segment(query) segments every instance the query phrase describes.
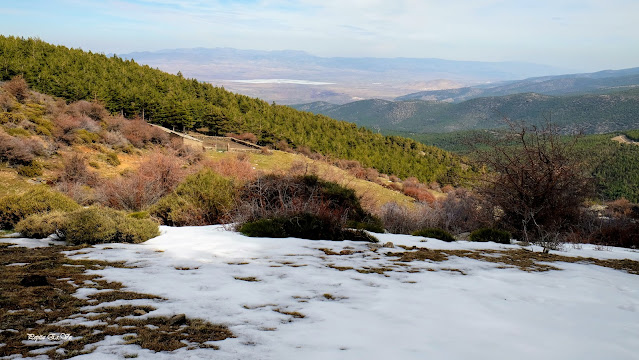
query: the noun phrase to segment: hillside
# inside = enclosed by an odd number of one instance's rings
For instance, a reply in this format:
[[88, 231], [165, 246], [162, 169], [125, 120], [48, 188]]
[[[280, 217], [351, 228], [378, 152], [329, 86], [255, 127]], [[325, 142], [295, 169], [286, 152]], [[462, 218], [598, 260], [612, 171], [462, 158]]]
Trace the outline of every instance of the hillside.
[[465, 130], [497, 128], [503, 126], [503, 117], [524, 121], [530, 124], [541, 124], [549, 118], [565, 131], [579, 130], [588, 133], [602, 133], [635, 128], [639, 127], [639, 92], [636, 88], [603, 94], [594, 94], [563, 96], [554, 96], [532, 93], [476, 98], [458, 103], [439, 102], [415, 100], [405, 101], [364, 100], [342, 105], [330, 105], [326, 103], [314, 103], [293, 106], [298, 109], [319, 113], [338, 119], [352, 122], [358, 125], [374, 129], [415, 132], [445, 132]]
[[569, 94], [618, 91], [626, 88], [639, 86], [639, 67], [620, 70], [607, 70], [593, 73], [573, 74], [537, 77], [516, 81], [508, 81], [501, 83], [453, 89], [425, 91], [417, 92], [395, 98], [396, 101], [417, 100], [459, 102], [479, 97], [500, 96], [532, 92], [547, 95], [564, 95]]
[[438, 181], [442, 183], [454, 183], [465, 171], [459, 158], [439, 149], [423, 145], [405, 138], [379, 135], [349, 123], [334, 120], [324, 116], [301, 112], [285, 106], [270, 105], [263, 101], [231, 93], [223, 89], [177, 75], [172, 75], [138, 64], [133, 61], [49, 44], [39, 40], [1, 36], [0, 41], [0, 80], [7, 80], [22, 74], [33, 89], [71, 101], [86, 99], [102, 103], [110, 113], [119, 113], [129, 118], [138, 117], [169, 128], [184, 129], [203, 129], [209, 134], [254, 133], [260, 145], [269, 145], [279, 148], [308, 148], [312, 151], [336, 158], [357, 160], [366, 167], [373, 167], [383, 173], [395, 174], [403, 178], [413, 176], [423, 181]]
[[[609, 200], [615, 200], [623, 197], [633, 202], [639, 202], [639, 146], [630, 144], [613, 141], [620, 133], [614, 133], [587, 135], [580, 138], [577, 144], [578, 154], [588, 166], [588, 170], [593, 177], [597, 195], [600, 199]], [[468, 157], [472, 159], [472, 152], [473, 137], [477, 135], [478, 131], [460, 131], [447, 133], [415, 133], [397, 132], [393, 134], [409, 137], [425, 144], [435, 146]], [[626, 137], [637, 136], [639, 132], [636, 130], [623, 132]]]

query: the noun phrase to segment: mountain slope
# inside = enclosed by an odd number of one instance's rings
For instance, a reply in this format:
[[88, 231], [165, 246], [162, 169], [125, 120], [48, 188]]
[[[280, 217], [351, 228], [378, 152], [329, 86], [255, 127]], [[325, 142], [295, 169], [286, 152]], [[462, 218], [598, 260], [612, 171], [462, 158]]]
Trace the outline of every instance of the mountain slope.
[[314, 151], [338, 158], [358, 160], [366, 167], [373, 167], [381, 172], [405, 177], [414, 176], [425, 182], [438, 181], [445, 184], [454, 182], [465, 172], [459, 158], [437, 148], [426, 146], [405, 138], [383, 136], [349, 123], [337, 121], [324, 116], [298, 111], [286, 106], [274, 106], [260, 100], [234, 94], [219, 88], [177, 75], [171, 75], [128, 60], [48, 44], [39, 40], [0, 36], [0, 80], [6, 80], [21, 74], [34, 89], [72, 101], [84, 99], [101, 101], [108, 110], [130, 117], [142, 116], [150, 121], [170, 128], [185, 129], [206, 128], [210, 134], [253, 132], [262, 145], [272, 144], [278, 147], [308, 147]]
[[613, 91], [629, 87], [639, 86], [639, 67], [620, 70], [608, 70], [592, 73], [537, 77], [518, 81], [510, 81], [499, 85], [467, 87], [456, 89], [426, 91], [418, 92], [398, 97], [397, 101], [414, 100], [431, 100], [457, 102], [479, 97], [498, 96], [532, 92], [548, 95], [560, 95], [593, 92]]
[[477, 98], [458, 103], [437, 102], [416, 100], [395, 102], [375, 100], [365, 100], [342, 105], [331, 106], [317, 103], [298, 105], [293, 107], [323, 114], [338, 119], [353, 122], [361, 126], [389, 130], [419, 132], [447, 132], [451, 131], [495, 128], [503, 125], [503, 117], [539, 124], [549, 119], [566, 131], [581, 130], [587, 133], [601, 133], [635, 128], [639, 127], [639, 88], [604, 94], [595, 94], [564, 96], [552, 96], [530, 93]]

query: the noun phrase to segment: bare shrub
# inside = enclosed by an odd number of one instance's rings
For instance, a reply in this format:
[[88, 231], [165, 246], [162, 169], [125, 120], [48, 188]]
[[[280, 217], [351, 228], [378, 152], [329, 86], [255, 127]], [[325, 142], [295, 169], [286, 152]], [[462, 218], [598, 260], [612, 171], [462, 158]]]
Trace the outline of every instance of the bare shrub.
[[148, 144], [163, 144], [165, 145], [169, 143], [169, 138], [167, 134], [161, 130], [146, 123], [143, 119], [137, 118], [126, 122], [124, 127], [121, 131], [122, 133], [132, 145], [138, 148], [141, 148]]
[[137, 170], [129, 173], [122, 177], [104, 181], [100, 189], [100, 200], [102, 204], [117, 209], [137, 211], [144, 209], [156, 203], [160, 198], [173, 191], [176, 187], [186, 176], [186, 172], [183, 168], [183, 162], [175, 156], [163, 154], [154, 154], [144, 159]]
[[376, 181], [378, 178], [379, 177], [379, 173], [376, 169], [372, 168], [368, 168], [365, 170], [365, 174], [364, 178], [369, 181]]
[[401, 182], [401, 179], [395, 175], [394, 174], [389, 176], [389, 180], [393, 182]]
[[67, 108], [67, 113], [74, 116], [79, 117], [88, 117], [95, 121], [100, 121], [108, 117], [109, 114], [102, 104], [95, 102], [90, 102], [85, 100], [81, 100], [70, 104]]
[[0, 161], [5, 161], [15, 165], [25, 165], [31, 163], [36, 155], [44, 155], [44, 148], [41, 143], [34, 139], [28, 138], [21, 138], [10, 136], [0, 129]]
[[257, 137], [255, 134], [247, 132], [239, 134], [236, 138], [238, 138], [236, 139], [247, 141], [253, 143], [257, 143]]
[[418, 201], [432, 204], [436, 200], [434, 196], [426, 189], [422, 187], [404, 186], [403, 191], [404, 194], [413, 198]]
[[227, 177], [231, 177], [243, 181], [253, 180], [256, 176], [256, 173], [249, 161], [240, 159], [240, 157], [226, 157], [212, 162], [211, 160], [203, 162], [203, 166], [210, 169], [219, 174]]
[[354, 191], [337, 184], [321, 180], [316, 176], [285, 176], [265, 175], [245, 184], [240, 193], [240, 203], [233, 217], [235, 222], [242, 223], [266, 218], [285, 217], [306, 213], [318, 216], [334, 226], [342, 228], [348, 223], [373, 223], [373, 217], [364, 211]]
[[121, 116], [109, 116], [102, 119], [102, 120], [106, 127], [106, 130], [109, 131], [120, 132], [125, 128], [129, 121], [125, 118]]
[[15, 102], [11, 96], [7, 93], [6, 92], [2, 92], [1, 94], [0, 92], [0, 111], [5, 112], [11, 111], [14, 107], [15, 106]]
[[491, 201], [503, 210], [502, 224], [525, 241], [535, 241], [544, 237], [548, 233], [568, 231], [579, 216], [579, 208], [591, 190], [589, 179], [577, 155], [576, 146], [577, 136], [569, 142], [561, 138], [557, 127], [549, 122], [541, 127], [527, 126], [506, 120], [509, 130], [507, 136], [478, 138], [473, 142], [487, 147], [475, 149], [475, 158], [493, 172], [484, 178], [480, 191]]
[[58, 175], [58, 183], [73, 183], [81, 185], [95, 186], [98, 181], [98, 177], [96, 173], [88, 169], [87, 165], [86, 158], [77, 153], [74, 153], [64, 159], [64, 167]]
[[472, 231], [481, 228], [493, 226], [494, 220], [494, 212], [492, 204], [479, 196], [463, 188], [459, 188], [454, 191], [450, 192], [446, 198], [438, 202], [439, 212], [438, 226], [454, 233], [459, 233]]
[[410, 234], [419, 229], [429, 227], [433, 227], [437, 226], [438, 211], [427, 204], [415, 204], [409, 207], [400, 205], [394, 202], [389, 202], [381, 207], [380, 216], [386, 230], [392, 233], [406, 234]]
[[441, 188], [441, 191], [444, 193], [448, 193], [455, 190], [455, 189], [452, 185], [448, 184]]
[[20, 102], [22, 102], [28, 97], [29, 93], [29, 88], [27, 83], [24, 79], [22, 75], [14, 76], [10, 81], [8, 81], [3, 84], [3, 88]]
[[168, 147], [171, 149], [172, 154], [183, 159], [189, 164], [195, 164], [201, 161], [204, 157], [204, 149], [186, 145], [184, 143], [181, 139], [174, 138], [169, 141]]

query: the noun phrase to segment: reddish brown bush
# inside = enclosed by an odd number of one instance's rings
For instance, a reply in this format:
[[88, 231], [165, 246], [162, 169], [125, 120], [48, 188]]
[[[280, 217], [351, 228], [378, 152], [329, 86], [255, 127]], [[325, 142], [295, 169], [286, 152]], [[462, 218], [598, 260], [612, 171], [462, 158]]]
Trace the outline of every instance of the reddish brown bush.
[[395, 175], [390, 175], [389, 178], [390, 181], [395, 182], [401, 182], [401, 179]]
[[28, 85], [21, 74], [12, 78], [11, 80], [4, 83], [3, 88], [10, 94], [16, 98], [19, 102], [23, 102], [27, 98], [29, 94], [29, 90]]
[[106, 130], [109, 131], [119, 132], [123, 130], [127, 125], [129, 121], [125, 118], [121, 116], [110, 116], [106, 117], [102, 120], [106, 127]]
[[445, 193], [449, 193], [455, 190], [455, 188], [451, 185], [448, 184], [441, 188], [441, 191]]
[[625, 198], [622, 198], [617, 200], [607, 203], [607, 212], [612, 216], [619, 217], [623, 216], [626, 217], [631, 215], [632, 211], [633, 204]]
[[160, 129], [147, 124], [144, 120], [138, 118], [127, 122], [121, 132], [132, 145], [138, 148], [141, 148], [148, 144], [163, 144], [165, 145], [169, 143], [169, 138], [167, 134]]
[[438, 226], [449, 231], [456, 233], [467, 232], [486, 227], [491, 227], [494, 222], [494, 215], [493, 206], [483, 198], [476, 194], [463, 188], [460, 188], [454, 191], [449, 192], [447, 197], [436, 204], [440, 209], [439, 220]]
[[232, 157], [227, 157], [213, 161], [205, 161], [202, 166], [209, 168], [220, 175], [233, 178], [244, 181], [250, 180], [254, 179], [257, 175], [250, 162], [248, 162], [247, 158], [241, 159], [240, 153], [238, 156]]
[[105, 205], [117, 209], [137, 211], [144, 209], [156, 203], [160, 198], [174, 190], [177, 185], [184, 179], [187, 174], [183, 167], [183, 161], [176, 156], [163, 154], [154, 154], [143, 160], [139, 168], [123, 177], [104, 181], [100, 189], [100, 201]]
[[74, 153], [64, 159], [64, 166], [62, 170], [58, 175], [58, 183], [71, 183], [81, 185], [96, 186], [98, 182], [98, 175], [92, 171], [88, 169], [86, 159], [78, 153]]
[[107, 111], [104, 106], [96, 102], [89, 102], [84, 100], [80, 100], [71, 104], [67, 108], [67, 113], [73, 116], [78, 117], [88, 117], [95, 121], [100, 121], [104, 119], [109, 115]]
[[36, 155], [44, 155], [44, 148], [41, 143], [34, 139], [28, 138], [21, 138], [10, 136], [0, 129], [0, 161], [5, 161], [15, 165], [22, 165], [30, 163]]
[[435, 201], [435, 198], [427, 189], [419, 187], [404, 187], [403, 192], [404, 194], [413, 198], [421, 202], [425, 202], [431, 204]]
[[371, 168], [367, 168], [365, 171], [365, 176], [364, 178], [369, 181], [375, 181], [377, 180], [379, 176], [379, 172], [375, 169]]
[[[0, 111], [5, 112], [12, 110], [14, 107], [14, 101], [12, 97], [8, 93], [4, 92], [0, 93]], [[0, 123], [2, 122], [0, 119]]]

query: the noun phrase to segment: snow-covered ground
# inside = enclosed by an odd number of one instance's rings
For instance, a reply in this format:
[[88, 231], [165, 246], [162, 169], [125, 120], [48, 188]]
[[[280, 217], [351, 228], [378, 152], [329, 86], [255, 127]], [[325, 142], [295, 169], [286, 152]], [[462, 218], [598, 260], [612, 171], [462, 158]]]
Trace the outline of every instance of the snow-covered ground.
[[[387, 256], [387, 252], [403, 252], [401, 248], [381, 248], [374, 252], [367, 243], [250, 238], [217, 226], [179, 228], [161, 227], [162, 235], [141, 244], [108, 244], [69, 253], [71, 258], [125, 261], [137, 268], [108, 268], [93, 271], [109, 280], [121, 282], [131, 291], [156, 294], [169, 300], [133, 300], [135, 304], [147, 303], [158, 309], [144, 316], [184, 314], [188, 317], [226, 324], [237, 337], [217, 342], [220, 350], [183, 348], [171, 353], [157, 354], [134, 345], [124, 345], [120, 337], [107, 337], [93, 353], [77, 358], [96, 359], [115, 359], [134, 352], [141, 359], [489, 359], [637, 359], [639, 352], [639, 276], [591, 264], [571, 263], [551, 263], [561, 271], [526, 272], [516, 268], [497, 268], [501, 265], [456, 256], [442, 262], [416, 261], [398, 264], [397, 257]], [[382, 242], [439, 249], [516, 249], [520, 246], [462, 242], [449, 243], [412, 236], [386, 234], [378, 236]], [[639, 252], [618, 248], [598, 249], [585, 244], [581, 249], [568, 248], [558, 255], [639, 260]], [[384, 273], [361, 273], [355, 270], [384, 269]], [[328, 255], [345, 250], [347, 255]], [[85, 296], [89, 289], [78, 291]], [[286, 312], [305, 316], [296, 317]]]

